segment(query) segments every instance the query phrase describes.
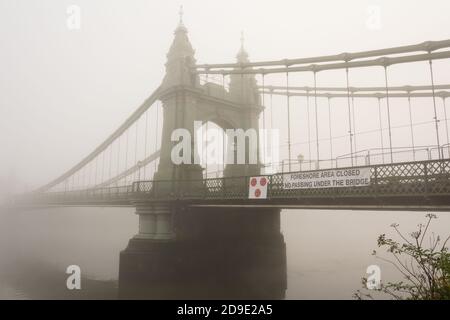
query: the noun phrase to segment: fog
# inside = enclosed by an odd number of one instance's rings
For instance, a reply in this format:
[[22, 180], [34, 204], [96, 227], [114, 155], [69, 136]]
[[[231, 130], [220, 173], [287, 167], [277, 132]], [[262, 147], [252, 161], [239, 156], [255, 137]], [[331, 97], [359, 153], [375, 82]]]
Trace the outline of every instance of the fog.
[[[24, 298], [38, 298], [52, 293], [50, 285], [45, 291], [46, 284], [38, 281], [40, 274], [47, 270], [56, 273], [63, 273], [68, 265], [75, 264], [79, 265], [85, 277], [102, 281], [117, 281], [118, 274], [119, 252], [125, 248], [128, 240], [137, 232], [137, 218], [132, 209], [65, 208], [16, 212], [12, 215], [2, 217], [3, 222], [0, 228], [0, 298], [21, 298], [21, 293], [25, 294]], [[399, 228], [406, 234], [416, 230], [417, 224], [425, 222], [424, 213], [417, 212], [333, 211], [284, 210], [281, 215], [281, 227], [287, 246], [287, 269], [288, 287], [286, 293], [286, 299], [351, 299], [354, 292], [361, 288], [361, 278], [367, 276], [366, 269], [369, 265], [375, 264], [381, 267], [383, 281], [395, 281], [399, 279], [399, 274], [393, 266], [371, 255], [372, 250], [378, 250], [381, 257], [388, 258], [388, 254], [377, 248], [376, 240], [379, 235], [384, 233], [399, 240], [390, 224], [395, 222], [400, 224]], [[450, 217], [449, 213], [441, 213], [431, 226], [429, 230], [440, 236], [449, 235]], [[27, 283], [37, 281], [37, 291], [34, 295], [26, 295], [31, 286]], [[15, 282], [18, 292], [9, 292], [10, 284]], [[108, 295], [103, 294], [99, 297], [115, 296], [116, 292], [108, 289]], [[87, 297], [99, 298], [91, 293]], [[386, 296], [374, 295], [379, 298], [387, 298]]]
[[[160, 83], [164, 73], [165, 56], [173, 39], [173, 32], [178, 22], [179, 5], [184, 4], [184, 20], [199, 63], [233, 62], [240, 45], [240, 33], [244, 31], [246, 49], [253, 61], [314, 56], [382, 48], [449, 38], [450, 22], [446, 13], [450, 8], [448, 1], [433, 1], [433, 5], [423, 1], [369, 1], [351, 0], [343, 2], [328, 1], [135, 1], [131, 4], [120, 1], [36, 1], [0, 1], [0, 35], [2, 39], [0, 54], [0, 148], [2, 155], [0, 170], [1, 189], [10, 192], [14, 181], [19, 191], [33, 189], [60, 175], [90, 152], [135, 110]], [[416, 73], [392, 71], [392, 84], [430, 84], [425, 62]], [[359, 80], [351, 85], [383, 84], [383, 72], [379, 69], [358, 71], [354, 77]], [[67, 6], [77, 4], [81, 9], [81, 28], [73, 31], [67, 28]], [[370, 6], [380, 6], [380, 29], [367, 28]], [[336, 76], [319, 75], [319, 84], [344, 85], [345, 78], [341, 75], [337, 83]], [[436, 66], [436, 84], [450, 83], [448, 69]], [[308, 74], [292, 77], [292, 85], [312, 85], [312, 76]], [[393, 126], [406, 122], [403, 102], [399, 112], [393, 110], [392, 121]], [[293, 143], [305, 141], [303, 122], [293, 136]], [[401, 132], [394, 136], [394, 145], [404, 144], [395, 140], [405, 135]], [[283, 119], [276, 119], [276, 126], [283, 126]], [[294, 110], [293, 118], [305, 119]], [[440, 66], [446, 66], [447, 60], [435, 62]], [[280, 97], [279, 107], [284, 109], [284, 100]], [[415, 121], [423, 115], [418, 108]], [[349, 148], [343, 148], [342, 153], [347, 153]], [[409, 67], [398, 66], [404, 71]]]
[[[450, 38], [450, 2], [446, 0], [422, 1], [418, 0], [274, 1], [191, 1], [98, 0], [92, 1], [41, 0], [0, 0], [0, 182], [0, 201], [12, 194], [30, 191], [59, 176], [92, 151], [132, 113], [160, 84], [165, 72], [166, 56], [179, 20], [179, 5], [184, 7], [184, 20], [198, 63], [235, 62], [242, 30], [245, 38], [244, 44], [251, 61], [308, 57], [385, 48]], [[379, 234], [390, 231], [389, 224], [400, 221], [411, 232], [426, 213], [288, 210], [282, 213], [282, 228], [287, 246], [288, 272], [287, 298], [348, 298], [358, 288], [366, 267], [375, 262], [370, 255]], [[14, 261], [44, 261], [62, 270], [75, 260], [94, 279], [117, 280], [119, 253], [137, 230], [137, 218], [130, 209], [110, 209], [72, 208], [2, 213], [0, 229], [1, 234], [0, 261], [4, 266]], [[429, 121], [415, 128], [416, 145], [434, 145], [435, 141], [431, 98], [413, 102], [413, 122]], [[430, 85], [428, 64], [424, 63], [393, 66], [390, 72], [390, 85]], [[303, 98], [292, 98], [293, 114], [293, 155], [307, 154], [307, 133]], [[333, 135], [345, 137], [334, 140], [335, 155], [348, 153], [345, 100], [333, 104]], [[357, 131], [377, 129], [376, 100], [363, 99], [356, 104]], [[384, 74], [382, 68], [365, 68], [351, 72], [351, 86], [384, 86]], [[286, 140], [285, 97], [275, 97], [273, 123], [281, 130], [282, 152], [280, 158], [287, 158]], [[340, 70], [319, 73], [318, 84], [322, 86], [345, 86], [345, 73]], [[407, 125], [407, 100], [396, 100], [391, 114], [393, 127]], [[435, 84], [450, 84], [449, 60], [435, 62]], [[74, 4], [81, 8], [81, 29], [71, 31], [67, 26], [67, 8]], [[394, 129], [393, 145], [410, 146], [409, 128]], [[358, 136], [358, 150], [378, 145], [378, 132]], [[290, 86], [313, 86], [311, 73], [291, 76]], [[445, 235], [449, 232], [450, 213], [442, 213], [436, 223], [436, 232]], [[265, 84], [286, 85], [284, 76], [268, 76]], [[380, 25], [372, 28], [369, 22], [374, 8], [380, 12]], [[319, 118], [327, 119], [325, 100], [318, 100]], [[329, 129], [324, 119], [319, 135], [319, 139], [327, 139]], [[324, 159], [329, 156], [328, 141], [319, 146]], [[0, 280], [0, 298], [18, 295], [6, 291]], [[448, 143], [442, 122], [440, 133], [444, 143]], [[440, 98], [437, 118], [444, 119]], [[393, 268], [385, 266], [388, 277], [395, 275]]]

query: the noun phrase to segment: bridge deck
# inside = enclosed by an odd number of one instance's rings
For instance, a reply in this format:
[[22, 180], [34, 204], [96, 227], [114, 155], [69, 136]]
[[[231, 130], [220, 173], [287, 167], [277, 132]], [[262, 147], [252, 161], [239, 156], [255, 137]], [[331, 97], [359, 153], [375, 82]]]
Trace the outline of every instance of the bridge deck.
[[290, 208], [356, 209], [367, 210], [381, 209], [386, 210], [450, 210], [450, 159], [438, 160], [388, 164], [370, 166], [370, 185], [357, 187], [294, 189], [285, 189], [283, 183], [283, 175], [291, 173], [279, 173], [266, 176], [269, 181], [266, 199], [248, 199], [249, 177], [218, 178], [192, 181], [139, 181], [127, 186], [83, 190], [77, 191], [46, 193], [37, 193], [16, 199], [16, 204], [30, 206], [134, 206], [140, 202], [170, 202], [176, 204], [192, 206], [252, 206]]

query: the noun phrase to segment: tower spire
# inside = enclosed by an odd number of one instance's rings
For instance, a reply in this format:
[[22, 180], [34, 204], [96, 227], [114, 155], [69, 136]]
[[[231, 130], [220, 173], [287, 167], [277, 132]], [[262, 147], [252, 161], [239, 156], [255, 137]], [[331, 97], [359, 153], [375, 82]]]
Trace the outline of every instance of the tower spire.
[[241, 36], [240, 40], [241, 42], [241, 46], [239, 51], [237, 55], [237, 61], [240, 63], [245, 63], [249, 62], [248, 55], [244, 47], [244, 40], [245, 42], [244, 35], [244, 31], [241, 31]]
[[177, 27], [175, 31], [175, 33], [182, 32], [187, 33], [187, 29], [184, 25], [183, 18], [184, 14], [184, 10], [183, 5], [181, 5], [178, 12], [179, 16], [179, 22]]
[[183, 5], [180, 5], [179, 14], [179, 26], [183, 26], [183, 16], [184, 14]]
[[168, 87], [182, 84], [185, 85], [196, 85], [197, 81], [197, 78], [191, 74], [191, 68], [195, 65], [196, 61], [194, 56], [195, 52], [188, 38], [188, 29], [184, 26], [183, 17], [184, 13], [183, 6], [180, 6], [179, 13], [179, 22], [174, 34], [174, 38], [168, 53], [167, 56], [166, 71], [166, 75], [163, 81], [163, 84]]

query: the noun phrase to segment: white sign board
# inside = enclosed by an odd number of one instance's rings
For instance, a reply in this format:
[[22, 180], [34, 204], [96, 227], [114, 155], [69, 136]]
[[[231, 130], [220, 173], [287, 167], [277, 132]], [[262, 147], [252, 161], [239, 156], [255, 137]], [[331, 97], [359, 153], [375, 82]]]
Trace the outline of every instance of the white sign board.
[[267, 197], [267, 187], [269, 182], [268, 178], [263, 176], [264, 177], [251, 177], [249, 180], [249, 199], [266, 199]]
[[283, 177], [283, 189], [300, 189], [323, 188], [355, 187], [367, 186], [370, 185], [370, 167], [366, 167], [364, 168], [336, 169], [330, 170], [322, 170], [306, 172], [300, 172], [284, 174]]

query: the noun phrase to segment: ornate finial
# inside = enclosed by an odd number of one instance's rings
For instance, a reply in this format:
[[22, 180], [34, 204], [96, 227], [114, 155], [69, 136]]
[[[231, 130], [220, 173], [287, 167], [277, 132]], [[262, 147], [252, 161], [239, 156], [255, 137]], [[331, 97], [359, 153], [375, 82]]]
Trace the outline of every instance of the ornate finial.
[[183, 25], [183, 16], [184, 14], [183, 5], [180, 5], [179, 14], [179, 24], [182, 25]]
[[187, 30], [185, 26], [184, 27], [183, 18], [184, 13], [183, 6], [184, 5], [180, 5], [179, 12], [179, 22], [178, 26], [175, 31], [175, 34], [180, 33], [187, 33]]
[[244, 33], [245, 32], [241, 31], [241, 47], [239, 51], [237, 56], [238, 62], [243, 63], [249, 62], [248, 61], [248, 55], [246, 51], [245, 52], [244, 43]]

